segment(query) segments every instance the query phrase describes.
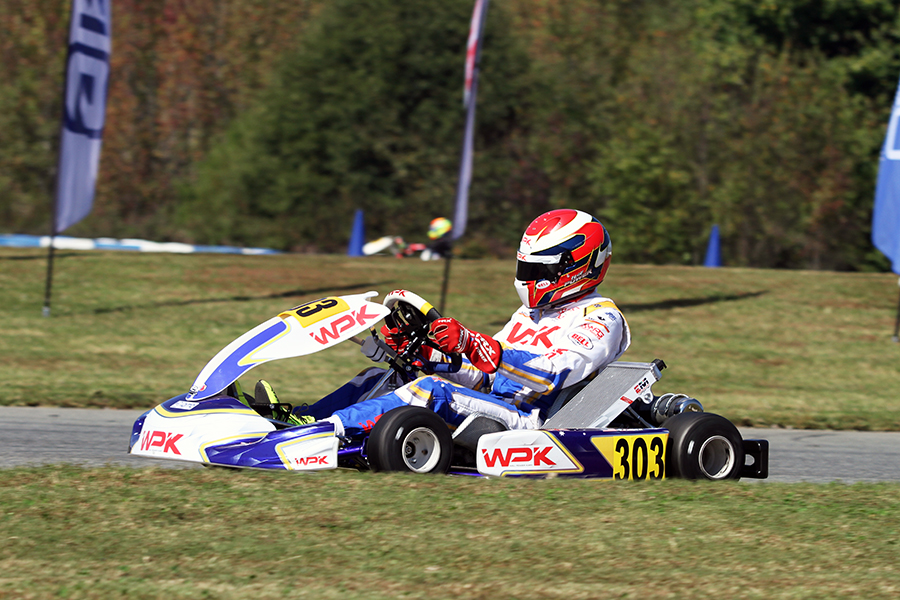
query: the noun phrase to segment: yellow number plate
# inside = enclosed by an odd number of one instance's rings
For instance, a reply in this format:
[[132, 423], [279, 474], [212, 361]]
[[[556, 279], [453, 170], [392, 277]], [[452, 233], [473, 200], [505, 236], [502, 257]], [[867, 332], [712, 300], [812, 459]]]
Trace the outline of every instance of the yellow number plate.
[[282, 319], [291, 316], [296, 318], [302, 327], [306, 328], [320, 321], [349, 309], [348, 305], [343, 299], [334, 297], [326, 297], [306, 303], [284, 312], [279, 315]]
[[613, 468], [613, 478], [632, 480], [663, 479], [665, 475], [665, 453], [668, 434], [646, 434], [603, 436], [592, 437], [591, 441]]

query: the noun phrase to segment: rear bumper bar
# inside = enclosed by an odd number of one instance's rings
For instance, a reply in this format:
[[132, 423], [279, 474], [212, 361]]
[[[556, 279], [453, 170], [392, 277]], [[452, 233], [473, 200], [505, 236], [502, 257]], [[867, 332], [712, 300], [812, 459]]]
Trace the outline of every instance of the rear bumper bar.
[[769, 444], [768, 440], [756, 439], [746, 439], [742, 441], [745, 455], [745, 461], [741, 471], [741, 478], [747, 478], [766, 479], [768, 476], [768, 466]]

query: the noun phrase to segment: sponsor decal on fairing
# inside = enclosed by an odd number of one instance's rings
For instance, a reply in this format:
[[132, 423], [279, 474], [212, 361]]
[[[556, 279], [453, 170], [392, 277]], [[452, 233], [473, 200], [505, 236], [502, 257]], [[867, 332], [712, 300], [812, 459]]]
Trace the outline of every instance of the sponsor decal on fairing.
[[349, 314], [342, 315], [329, 324], [321, 327], [318, 331], [311, 334], [313, 339], [318, 343], [323, 345], [327, 345], [333, 341], [338, 340], [344, 332], [348, 331], [358, 326], [363, 326], [373, 323], [381, 318], [380, 314], [366, 312], [366, 305]]
[[302, 437], [278, 444], [275, 449], [285, 468], [291, 470], [311, 470], [332, 469], [337, 467], [337, 453], [339, 442], [338, 438], [331, 433], [318, 433], [313, 435]]
[[180, 456], [183, 455], [177, 446], [177, 443], [184, 435], [163, 431], [156, 430], [150, 431], [142, 431], [140, 442], [140, 448], [142, 452], [147, 452], [167, 454], [172, 454]]
[[[131, 454], [198, 462], [208, 462], [205, 448], [222, 444], [258, 439], [275, 430], [273, 425], [250, 409], [232, 398], [195, 403], [182, 400], [172, 401], [159, 406], [145, 416], [140, 434], [130, 449]], [[180, 403], [198, 405], [192, 410], [177, 409], [175, 405]]]
[[171, 408], [183, 410], [191, 410], [198, 406], [200, 402], [178, 401], [170, 405]]
[[481, 474], [499, 476], [555, 473], [579, 473], [583, 471], [583, 467], [567, 449], [549, 432], [533, 430], [518, 430], [486, 435], [479, 440], [476, 456], [478, 470]]
[[302, 457], [296, 457], [293, 459], [294, 469], [301, 469], [305, 467], [311, 467], [315, 466], [323, 468], [330, 468], [335, 465], [330, 464], [331, 457], [326, 454], [321, 454], [321, 455]]

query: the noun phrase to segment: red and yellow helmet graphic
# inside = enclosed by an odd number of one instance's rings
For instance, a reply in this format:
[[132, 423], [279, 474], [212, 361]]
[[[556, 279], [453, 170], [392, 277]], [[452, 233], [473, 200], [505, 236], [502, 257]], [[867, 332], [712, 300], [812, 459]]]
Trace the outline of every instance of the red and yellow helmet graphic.
[[542, 214], [530, 224], [524, 233], [517, 255], [516, 289], [524, 305], [532, 309], [572, 300], [592, 290], [604, 279], [611, 258], [611, 241], [608, 233], [599, 220], [584, 212], [572, 209], [559, 209]]
[[452, 222], [448, 219], [443, 217], [439, 217], [432, 220], [429, 225], [428, 233], [428, 237], [433, 240], [442, 238], [450, 232], [452, 228]]

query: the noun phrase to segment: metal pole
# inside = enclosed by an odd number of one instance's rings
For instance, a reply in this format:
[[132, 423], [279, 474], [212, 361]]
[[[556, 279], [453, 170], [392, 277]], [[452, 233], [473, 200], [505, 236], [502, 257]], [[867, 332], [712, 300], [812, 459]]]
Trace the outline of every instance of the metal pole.
[[[900, 341], [900, 298], [898, 298], [898, 306], [894, 332], [892, 337], [892, 341], [896, 343]], [[900, 280], [898, 280], [898, 285], [900, 285]]]
[[42, 311], [43, 317], [49, 317], [51, 308], [51, 300], [52, 280], [55, 239], [55, 235], [51, 235], [48, 256], [47, 270], [45, 291], [44, 304]]
[[444, 312], [449, 279], [451, 259], [452, 259], [452, 246], [447, 252], [445, 256], [445, 264], [439, 312], [440, 312], [441, 316], [445, 316], [445, 312]]

